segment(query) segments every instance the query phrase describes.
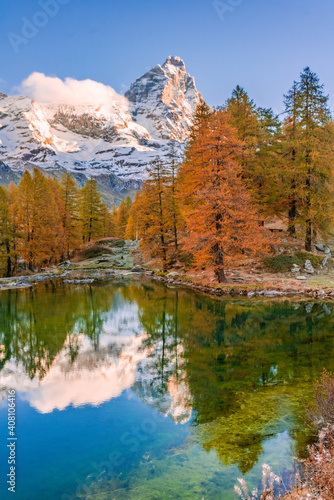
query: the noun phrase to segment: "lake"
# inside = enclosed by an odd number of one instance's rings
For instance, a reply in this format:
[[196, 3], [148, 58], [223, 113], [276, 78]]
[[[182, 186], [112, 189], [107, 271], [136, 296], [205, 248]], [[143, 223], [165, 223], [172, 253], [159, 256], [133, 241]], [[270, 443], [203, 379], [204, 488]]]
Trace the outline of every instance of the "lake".
[[324, 368], [334, 370], [334, 306], [328, 302], [213, 298], [183, 289], [169, 288], [159, 283], [135, 280], [92, 285], [65, 285], [56, 281], [43, 283], [32, 289], [4, 291], [0, 292], [0, 495], [1, 499], [13, 498], [5, 483], [8, 466], [7, 392], [14, 389], [16, 393], [17, 442], [16, 449], [16, 499], [21, 500], [120, 499], [151, 500], [202, 499], [208, 500], [235, 499], [233, 487], [243, 474], [250, 486], [259, 486], [262, 464], [267, 463], [287, 478], [292, 474], [294, 456], [303, 457], [312, 436], [305, 420], [304, 405], [312, 396], [312, 386]]

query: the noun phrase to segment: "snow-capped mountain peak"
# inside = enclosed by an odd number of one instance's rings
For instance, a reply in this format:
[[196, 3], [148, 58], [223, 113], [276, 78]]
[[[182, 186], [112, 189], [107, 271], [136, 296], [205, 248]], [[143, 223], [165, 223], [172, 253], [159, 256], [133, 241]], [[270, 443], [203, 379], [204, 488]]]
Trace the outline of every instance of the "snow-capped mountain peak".
[[145, 127], [155, 139], [173, 140], [182, 143], [187, 139], [192, 123], [192, 119], [201, 95], [197, 90], [194, 79], [186, 71], [185, 64], [181, 58], [169, 56], [162, 66], [157, 65], [144, 75], [136, 80], [125, 94], [131, 104], [131, 110], [135, 121]]
[[[66, 169], [76, 175], [103, 177], [104, 184], [109, 175], [127, 182], [131, 179], [142, 180], [146, 175], [146, 166], [156, 157], [167, 158], [170, 148], [171, 142], [175, 141], [176, 149], [181, 154], [191, 126], [195, 110], [201, 96], [196, 87], [194, 78], [187, 73], [184, 61], [180, 57], [169, 56], [162, 66], [157, 65], [133, 83], [124, 96], [117, 95], [114, 90], [96, 82], [53, 79], [40, 74], [34, 74], [26, 80], [26, 89], [38, 78], [41, 85], [62, 86], [62, 92], [83, 88], [98, 88], [100, 102], [91, 102], [92, 91], [89, 96], [90, 102], [76, 98], [74, 104], [68, 104], [68, 94], [65, 102], [58, 101], [52, 102], [48, 88], [38, 94], [48, 96], [48, 102], [40, 102], [24, 96], [8, 96], [0, 92], [0, 160], [19, 176], [27, 168], [38, 167], [47, 171]], [[108, 99], [105, 103], [104, 96]]]

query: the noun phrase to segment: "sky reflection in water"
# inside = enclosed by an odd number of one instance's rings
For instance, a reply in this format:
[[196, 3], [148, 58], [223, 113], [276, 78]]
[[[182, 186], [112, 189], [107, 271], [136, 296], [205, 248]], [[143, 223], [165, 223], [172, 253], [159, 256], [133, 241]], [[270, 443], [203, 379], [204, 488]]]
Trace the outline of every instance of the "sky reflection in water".
[[[75, 498], [124, 499], [231, 499], [236, 478], [244, 473], [251, 485], [257, 485], [262, 462], [269, 462], [275, 470], [284, 471], [291, 467], [293, 454], [302, 455], [310, 438], [305, 427], [303, 407], [312, 393], [312, 384], [324, 368], [334, 369], [332, 304], [219, 300], [151, 283], [113, 284], [101, 286], [70, 287], [53, 282], [33, 290], [2, 292], [0, 296], [0, 428], [2, 436], [6, 436], [6, 388], [18, 390], [18, 500]], [[0, 450], [1, 471], [6, 470], [6, 451], [3, 438]], [[10, 498], [2, 484], [1, 498]]]

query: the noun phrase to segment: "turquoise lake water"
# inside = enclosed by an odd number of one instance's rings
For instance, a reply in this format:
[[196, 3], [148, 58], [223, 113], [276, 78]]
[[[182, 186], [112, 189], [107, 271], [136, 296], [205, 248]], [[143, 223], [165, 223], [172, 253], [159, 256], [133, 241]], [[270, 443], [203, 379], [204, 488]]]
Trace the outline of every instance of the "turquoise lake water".
[[[33, 290], [2, 291], [0, 296], [0, 498], [21, 500], [128, 499], [142, 500], [211, 499], [236, 499], [233, 489], [238, 477], [244, 477], [251, 487], [260, 485], [262, 464], [267, 463], [288, 480], [294, 469], [293, 456], [304, 457], [307, 444], [313, 439], [304, 417], [304, 406], [312, 397], [312, 386], [324, 368], [334, 370], [334, 307], [331, 303], [216, 299], [192, 292], [149, 282], [124, 282], [99, 285], [65, 285], [55, 282], [43, 283]], [[7, 392], [14, 389], [16, 393], [16, 495], [7, 492]]]

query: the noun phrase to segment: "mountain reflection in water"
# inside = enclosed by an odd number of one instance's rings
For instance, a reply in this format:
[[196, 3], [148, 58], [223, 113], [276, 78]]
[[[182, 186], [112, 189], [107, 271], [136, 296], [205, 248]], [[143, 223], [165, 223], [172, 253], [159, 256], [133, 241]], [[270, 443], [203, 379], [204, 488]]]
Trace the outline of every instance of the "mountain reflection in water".
[[[164, 464], [164, 472], [159, 472], [145, 488], [140, 482], [139, 475], [146, 477], [146, 465], [132, 456], [130, 467], [122, 472], [127, 482], [113, 476], [92, 489], [104, 498], [118, 489], [113, 498], [137, 498], [138, 491], [148, 492], [147, 498], [188, 498], [184, 492], [188, 490], [191, 498], [217, 498], [231, 498], [237, 471], [229, 472], [229, 467], [236, 466], [256, 484], [254, 467], [260, 464], [270, 443], [284, 448], [283, 468], [292, 464], [292, 455], [302, 456], [311, 437], [305, 426], [304, 403], [312, 396], [312, 385], [324, 368], [334, 370], [334, 317], [331, 304], [307, 301], [300, 303], [286, 300], [265, 302], [261, 301], [215, 299], [184, 290], [170, 289], [160, 284], [144, 283], [115, 284], [74, 287], [55, 282], [43, 284], [34, 290], [0, 292], [0, 299], [0, 409], [5, 407], [6, 389], [16, 389], [19, 399], [39, 414], [50, 415], [59, 409], [64, 415], [71, 409], [96, 408], [97, 413], [104, 404], [120, 401], [118, 419], [126, 419], [121, 410], [122, 397], [137, 401], [168, 419], [187, 430], [177, 447], [170, 430], [170, 446], [155, 436], [155, 460], [142, 443], [141, 455]], [[169, 483], [173, 478], [177, 485], [182, 453], [192, 465], [188, 472], [190, 484], [186, 486], [180, 481], [178, 493]], [[167, 492], [156, 497], [151, 495], [150, 483]], [[220, 482], [224, 476], [225, 496], [219, 497]], [[68, 480], [67, 491], [72, 490]]]

